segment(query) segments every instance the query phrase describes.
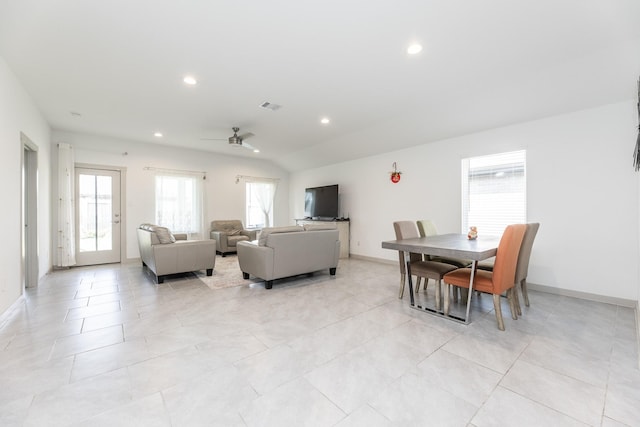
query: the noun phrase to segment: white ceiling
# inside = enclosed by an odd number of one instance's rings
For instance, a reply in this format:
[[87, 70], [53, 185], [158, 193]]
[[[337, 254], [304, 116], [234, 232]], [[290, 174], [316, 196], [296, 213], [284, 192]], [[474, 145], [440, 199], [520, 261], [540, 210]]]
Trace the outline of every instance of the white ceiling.
[[[640, 0], [328, 0], [312, 2], [300, 0], [181, 0], [0, 0], [0, 54], [33, 98], [53, 129], [86, 133], [270, 159], [290, 171], [315, 167], [487, 129], [634, 98], [640, 66]], [[225, 141], [202, 141], [203, 137], [227, 139], [233, 125], [256, 135], [247, 141], [262, 150], [257, 156], [248, 150], [229, 147]], [[419, 41], [425, 48], [418, 56], [407, 56], [406, 49], [411, 41]], [[282, 105], [277, 113], [259, 108], [263, 100]], [[200, 82], [189, 88], [181, 80], [190, 73]], [[319, 118], [329, 115], [332, 124], [320, 125]], [[161, 140], [152, 136], [156, 130], [165, 133]]]

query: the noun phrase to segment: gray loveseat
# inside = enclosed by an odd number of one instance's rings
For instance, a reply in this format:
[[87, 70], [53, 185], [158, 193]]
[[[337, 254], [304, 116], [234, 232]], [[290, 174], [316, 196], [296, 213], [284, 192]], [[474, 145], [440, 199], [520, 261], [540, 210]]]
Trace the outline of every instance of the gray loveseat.
[[207, 276], [211, 276], [215, 267], [216, 251], [216, 242], [212, 240], [187, 240], [186, 234], [178, 234], [174, 235], [166, 228], [151, 224], [141, 224], [137, 230], [139, 249], [143, 266], [147, 267], [155, 274], [157, 283], [163, 283], [165, 275], [202, 270], [206, 270]]
[[253, 230], [245, 229], [241, 221], [239, 220], [213, 220], [211, 224], [210, 238], [215, 240], [217, 243], [217, 251], [220, 252], [223, 257], [228, 253], [235, 253], [236, 249], [237, 243], [241, 241], [251, 241], [257, 239], [257, 230]]
[[273, 280], [328, 269], [331, 275], [335, 275], [339, 259], [340, 245], [338, 229], [333, 228], [313, 226], [306, 226], [306, 229], [300, 226], [287, 227], [265, 228], [261, 232], [257, 241], [242, 241], [237, 244], [238, 259], [239, 265], [245, 279], [247, 279], [252, 275], [264, 280], [267, 289], [272, 289]]

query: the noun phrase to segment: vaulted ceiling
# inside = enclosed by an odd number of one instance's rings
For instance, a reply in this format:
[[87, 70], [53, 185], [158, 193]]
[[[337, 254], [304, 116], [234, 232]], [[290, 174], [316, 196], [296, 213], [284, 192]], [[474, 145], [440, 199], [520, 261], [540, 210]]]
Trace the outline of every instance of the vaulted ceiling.
[[[315, 167], [488, 129], [634, 98], [640, 66], [640, 0], [366, 0], [328, 0], [317, 2], [287, 0], [183, 1], [153, 0], [0, 0], [0, 54], [32, 97], [53, 129], [84, 133], [268, 159], [289, 170]], [[261, 150], [258, 154], [227, 144], [233, 125], [254, 135], [248, 142]], [[408, 55], [407, 46], [417, 42], [424, 48], [419, 54]], [[265, 101], [282, 106], [276, 112], [259, 107]], [[189, 74], [198, 80], [196, 85], [186, 85], [182, 79]], [[330, 124], [319, 123], [324, 116], [330, 118]]]

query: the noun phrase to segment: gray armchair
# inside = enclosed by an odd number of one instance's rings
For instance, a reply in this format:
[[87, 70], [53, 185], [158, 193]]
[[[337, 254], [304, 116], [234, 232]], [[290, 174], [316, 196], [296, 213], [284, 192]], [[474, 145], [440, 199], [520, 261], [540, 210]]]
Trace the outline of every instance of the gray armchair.
[[228, 253], [236, 253], [237, 251], [236, 247], [238, 242], [243, 241], [252, 241], [257, 239], [257, 230], [253, 230], [245, 229], [241, 221], [239, 220], [213, 220], [211, 224], [210, 238], [216, 240], [216, 249], [224, 257]]

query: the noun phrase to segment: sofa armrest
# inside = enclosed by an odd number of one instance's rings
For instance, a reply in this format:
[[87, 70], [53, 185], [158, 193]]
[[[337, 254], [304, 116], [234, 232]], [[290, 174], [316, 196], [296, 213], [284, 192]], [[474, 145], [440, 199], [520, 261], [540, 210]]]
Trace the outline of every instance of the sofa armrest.
[[272, 280], [274, 277], [274, 252], [273, 248], [262, 246], [258, 246], [256, 242], [240, 241], [237, 245], [238, 260], [240, 269], [243, 273], [251, 274], [256, 277], [266, 280]]
[[250, 241], [257, 240], [257, 234], [258, 230], [252, 229], [243, 229], [240, 234], [248, 237]]
[[226, 232], [218, 231], [211, 231], [210, 234], [210, 238], [215, 240], [217, 244], [217, 250], [221, 252], [227, 252], [229, 248], [228, 245], [227, 234]]
[[215, 268], [216, 254], [216, 242], [211, 240], [193, 240], [191, 241], [182, 241], [171, 244], [157, 245], [153, 245], [153, 253], [157, 270], [155, 272], [157, 276]]

